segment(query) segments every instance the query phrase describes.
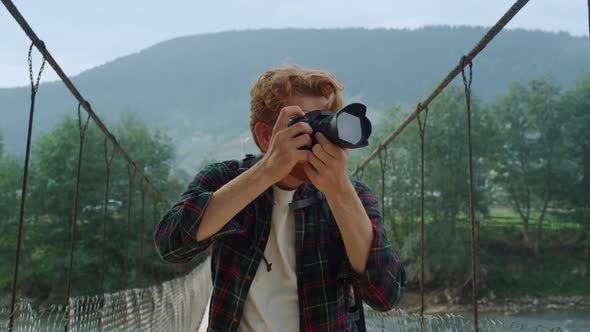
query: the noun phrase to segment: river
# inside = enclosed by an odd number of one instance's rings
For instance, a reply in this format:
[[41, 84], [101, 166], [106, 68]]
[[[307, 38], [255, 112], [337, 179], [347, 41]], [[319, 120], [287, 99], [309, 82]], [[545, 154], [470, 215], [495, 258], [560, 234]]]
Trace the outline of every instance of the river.
[[[512, 314], [480, 313], [478, 320], [480, 331], [583, 331], [590, 331], [590, 310], [565, 310], [548, 310], [532, 312], [523, 312]], [[393, 315], [386, 315], [367, 311], [367, 331], [420, 331], [420, 321], [418, 315], [412, 314], [397, 313]], [[425, 319], [425, 326], [427, 331], [473, 331], [473, 318], [471, 313], [463, 313], [461, 314], [445, 314], [427, 315]]]

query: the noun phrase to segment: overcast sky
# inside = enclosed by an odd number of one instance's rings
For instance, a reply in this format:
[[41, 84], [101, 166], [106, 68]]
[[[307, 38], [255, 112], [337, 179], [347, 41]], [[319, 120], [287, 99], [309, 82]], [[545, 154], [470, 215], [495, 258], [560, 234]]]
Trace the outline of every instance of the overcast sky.
[[[231, 30], [296, 27], [305, 28], [330, 28], [353, 27], [380, 28], [416, 28], [428, 25], [465, 25], [492, 26], [515, 0], [325, 0], [256, 0], [210, 1], [188, 0], [163, 1], [111, 0], [94, 1], [54, 0], [50, 1], [34, 0], [12, 0], [68, 75], [75, 75], [81, 71], [104, 63], [115, 58], [135, 52], [161, 41], [179, 36]], [[513, 20], [507, 28], [521, 28], [551, 31], [564, 31], [577, 36], [588, 36], [588, 9], [586, 0], [532, 0]], [[0, 87], [28, 85], [28, 72], [26, 55], [30, 41], [6, 10], [4, 6], [0, 4]], [[43, 75], [43, 81], [54, 80], [58, 76], [48, 67]]]

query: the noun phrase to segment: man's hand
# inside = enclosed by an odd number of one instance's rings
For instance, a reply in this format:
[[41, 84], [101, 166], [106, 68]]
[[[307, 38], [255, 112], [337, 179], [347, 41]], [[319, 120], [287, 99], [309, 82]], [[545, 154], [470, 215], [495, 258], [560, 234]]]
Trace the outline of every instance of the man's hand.
[[306, 115], [299, 106], [287, 106], [281, 110], [273, 129], [269, 147], [260, 163], [265, 166], [267, 172], [275, 183], [286, 177], [297, 163], [303, 163], [307, 162], [312, 154], [309, 150], [299, 149], [305, 146], [310, 146], [312, 142], [310, 135], [313, 131], [310, 125], [302, 121], [289, 127], [288, 122], [291, 117], [303, 117]]
[[354, 187], [347, 174], [347, 166], [349, 155], [349, 149], [344, 149], [332, 144], [322, 133], [317, 133], [316, 138], [319, 143], [312, 147], [313, 154], [309, 158], [310, 165], [305, 167], [305, 172], [315, 186], [326, 195], [326, 198], [342, 236], [348, 258], [354, 270], [361, 275], [365, 270], [373, 237], [371, 223], [357, 194]]
[[268, 148], [262, 160], [246, 171], [215, 191], [211, 197], [207, 208], [202, 217], [196, 237], [196, 241], [202, 241], [212, 236], [218, 232], [240, 211], [269, 187], [288, 175], [297, 162], [306, 162], [312, 153], [307, 150], [299, 150], [300, 147], [311, 145], [311, 136], [312, 128], [306, 123], [298, 123], [288, 128], [288, 119], [293, 116], [306, 116], [299, 106], [290, 106], [282, 109], [273, 130]]
[[328, 196], [339, 192], [349, 181], [347, 173], [349, 153], [349, 149], [344, 149], [337, 146], [332, 143], [322, 134], [318, 132], [315, 137], [319, 144], [315, 144], [312, 148], [312, 153], [309, 158], [309, 163], [304, 169], [305, 173], [316, 187]]

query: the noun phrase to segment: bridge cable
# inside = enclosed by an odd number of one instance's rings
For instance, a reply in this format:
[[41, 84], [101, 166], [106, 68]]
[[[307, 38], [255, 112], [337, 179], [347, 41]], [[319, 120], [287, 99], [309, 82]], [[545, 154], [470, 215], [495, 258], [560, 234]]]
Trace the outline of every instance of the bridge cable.
[[98, 326], [99, 332], [102, 331], [102, 312], [104, 304], [104, 286], [106, 245], [106, 227], [108, 219], [108, 205], [109, 201], [110, 181], [110, 175], [112, 164], [116, 150], [115, 152], [114, 146], [111, 150], [109, 154], [108, 149], [108, 141], [105, 136], [104, 143], [104, 149], [105, 171], [105, 189], [104, 202], [103, 225], [102, 244], [101, 257], [100, 280], [100, 308], [101, 308], [99, 317]]
[[[465, 56], [461, 58], [462, 76], [465, 93], [466, 107], [467, 129], [468, 157], [469, 195], [470, 221], [471, 252], [472, 264], [472, 296], [474, 320], [474, 328], [476, 332], [478, 331], [478, 319], [477, 296], [477, 267], [476, 262], [477, 250], [477, 246], [475, 234], [474, 201], [473, 178], [472, 151], [471, 118], [471, 98], [472, 70], [473, 64]], [[468, 65], [469, 71], [468, 78], [466, 78], [465, 69], [465, 65]]]
[[387, 148], [383, 148], [384, 153], [382, 157], [381, 149], [380, 149], [378, 154], [380, 166], [381, 184], [381, 205], [382, 219], [385, 220], [385, 171], [388, 154]]
[[145, 231], [145, 189], [142, 181], [140, 186], [141, 204], [141, 220], [142, 222], [140, 236], [140, 266], [139, 271], [140, 275], [142, 275], [144, 263], [144, 253]]
[[[133, 173], [129, 164], [127, 164], [128, 182], [127, 216], [126, 220], [125, 241], [125, 249], [124, 272], [124, 283], [127, 289], [129, 278], [128, 274], [129, 268], [129, 234], [131, 230], [131, 218], [132, 196], [133, 186], [135, 178], [136, 173], [136, 169], [133, 167]], [[126, 309], [125, 314], [125, 326], [128, 327], [128, 314]]]
[[[424, 222], [425, 224], [424, 215], [424, 139], [428, 116], [428, 105], [424, 109], [424, 121], [422, 122], [420, 114], [418, 114], [416, 118], [418, 123], [420, 142], [420, 214], [421, 218], [420, 237], [420, 300], [421, 304], [420, 309], [420, 321], [421, 331], [425, 330], [424, 321], [424, 311], [425, 307], [424, 302], [424, 245], [425, 241], [424, 230]], [[421, 104], [418, 104], [417, 109], [420, 108]]]
[[[20, 255], [22, 243], [22, 239], [24, 219], [24, 213], [26, 200], [28, 175], [32, 135], [32, 130], [36, 97], [40, 80], [46, 61], [45, 57], [42, 58], [42, 62], [38, 73], [36, 79], [33, 78], [32, 57], [32, 53], [33, 43], [29, 46], [28, 57], [29, 73], [31, 88], [30, 106], [26, 150], [21, 191], [21, 197], [18, 230], [14, 270], [12, 286], [11, 305], [10, 317], [8, 330], [12, 332], [14, 321], [16, 297], [16, 292], [18, 281], [18, 274], [20, 262]], [[45, 46], [41, 40], [39, 44], [44, 50]]]
[[83, 126], [82, 124], [81, 109], [81, 105], [79, 102], [77, 112], [78, 118], [79, 140], [79, 150], [77, 167], [75, 188], [73, 213], [71, 227], [70, 255], [67, 279], [66, 297], [65, 326], [64, 325], [65, 332], [68, 332], [70, 327], [70, 322], [71, 302], [70, 304], [71, 291], [72, 277], [74, 261], [74, 248], [76, 232], [76, 224], [78, 215], [79, 195], [82, 159], [83, 155], [83, 150], [85, 138], [85, 134], [88, 127], [90, 117], [88, 114]]

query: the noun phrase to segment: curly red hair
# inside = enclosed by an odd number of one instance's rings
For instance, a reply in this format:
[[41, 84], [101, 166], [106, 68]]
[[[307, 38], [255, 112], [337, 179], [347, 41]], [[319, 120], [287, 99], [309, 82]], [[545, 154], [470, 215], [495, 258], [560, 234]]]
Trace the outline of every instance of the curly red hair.
[[291, 96], [296, 95], [303, 95], [325, 97], [328, 101], [328, 108], [333, 111], [339, 110], [342, 106], [342, 98], [341, 93], [345, 86], [331, 74], [325, 71], [302, 68], [293, 64], [292, 66], [275, 68], [267, 71], [258, 77], [251, 91], [251, 103], [250, 126], [254, 139], [255, 143], [259, 146], [254, 130], [256, 123], [262, 122], [273, 126], [281, 109], [286, 106], [286, 99]]

